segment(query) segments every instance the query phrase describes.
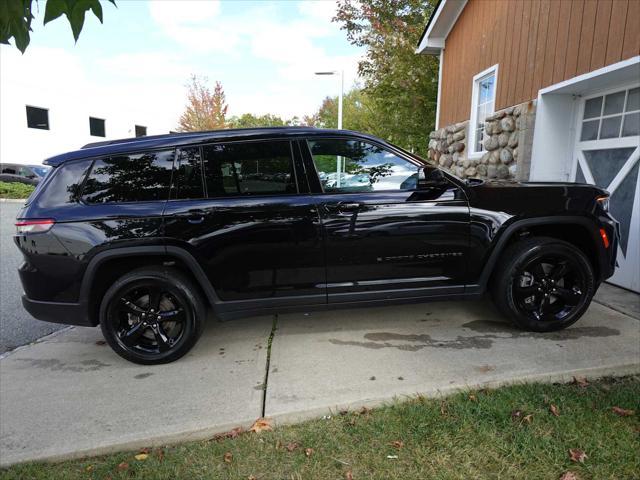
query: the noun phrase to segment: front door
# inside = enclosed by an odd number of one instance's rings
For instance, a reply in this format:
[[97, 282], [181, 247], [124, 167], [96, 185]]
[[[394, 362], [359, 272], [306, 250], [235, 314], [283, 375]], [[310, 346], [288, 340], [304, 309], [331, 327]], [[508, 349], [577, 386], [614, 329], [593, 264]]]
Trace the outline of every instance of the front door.
[[640, 159], [640, 87], [635, 85], [624, 89], [620, 89], [586, 97], [582, 102], [579, 114], [574, 171], [574, 181], [594, 184], [609, 191], [611, 195], [610, 204], [610, 212], [620, 224], [620, 240], [615, 274], [607, 281], [640, 293], [640, 182], [639, 177]]
[[350, 138], [309, 139], [306, 144], [311, 171], [315, 168], [320, 182], [317, 200], [324, 230], [327, 267], [327, 291], [329, 303], [334, 303], [416, 297], [463, 292], [466, 269], [469, 228], [469, 210], [464, 191], [453, 183], [445, 187], [416, 191], [418, 163], [400, 153], [374, 143]]
[[179, 151], [171, 197], [165, 211], [165, 229], [168, 243], [188, 250], [203, 268], [220, 300], [219, 311], [242, 311], [294, 303], [313, 304], [326, 304], [324, 281], [324, 257], [319, 218], [316, 207], [298, 167], [299, 153], [295, 153], [288, 140], [233, 142], [183, 148]]

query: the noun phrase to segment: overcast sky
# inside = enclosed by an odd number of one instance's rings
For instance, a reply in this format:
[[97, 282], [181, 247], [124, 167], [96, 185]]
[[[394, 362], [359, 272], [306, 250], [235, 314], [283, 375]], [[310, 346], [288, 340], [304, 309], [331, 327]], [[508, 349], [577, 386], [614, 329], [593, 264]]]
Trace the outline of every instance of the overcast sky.
[[350, 45], [337, 24], [330, 22], [336, 7], [334, 0], [273, 1], [157, 0], [117, 0], [118, 8], [104, 1], [104, 26], [89, 12], [79, 42], [75, 44], [66, 18], [60, 18], [42, 27], [43, 1], [34, 21], [30, 47], [23, 56], [12, 46], [0, 46], [0, 70], [4, 78], [23, 79], [35, 85], [47, 83], [55, 89], [78, 92], [79, 96], [88, 95], [106, 102], [129, 106], [158, 115], [166, 125], [175, 125], [185, 103], [187, 81], [192, 73], [208, 77], [211, 85], [216, 80], [222, 81], [227, 97], [230, 114], [252, 113], [257, 114], [272, 113], [287, 117], [308, 114], [316, 110], [324, 96], [338, 94], [339, 78], [314, 76], [313, 71], [345, 69], [345, 89], [356, 80], [357, 61], [363, 51]]

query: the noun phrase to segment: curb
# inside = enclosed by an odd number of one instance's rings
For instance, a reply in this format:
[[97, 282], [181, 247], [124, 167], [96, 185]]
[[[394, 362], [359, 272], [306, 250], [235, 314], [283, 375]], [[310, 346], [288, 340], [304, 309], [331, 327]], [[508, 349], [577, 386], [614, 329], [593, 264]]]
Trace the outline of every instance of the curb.
[[27, 200], [28, 199], [12, 199], [0, 198], [0, 203], [20, 203], [25, 204]]
[[[433, 398], [449, 395], [462, 391], [484, 388], [497, 388], [503, 386], [537, 382], [548, 383], [570, 383], [575, 376], [591, 380], [608, 376], [623, 376], [640, 374], [640, 363], [626, 363], [619, 365], [570, 370], [551, 374], [533, 374], [502, 379], [456, 385], [416, 392], [412, 395], [374, 398], [343, 404], [327, 405], [294, 412], [270, 415], [267, 407], [266, 416], [274, 420], [277, 426], [287, 425], [328, 415], [335, 415], [338, 411], [346, 409], [351, 410], [364, 407], [371, 408], [389, 405], [395, 402], [413, 398], [417, 395]], [[248, 429], [255, 419], [249, 419], [244, 422], [205, 427], [195, 430], [158, 436], [144, 440], [131, 440], [65, 453], [35, 457], [9, 462], [0, 462], [0, 469], [19, 464], [33, 462], [44, 462], [51, 463], [135, 450], [141, 448], [167, 446], [187, 442], [208, 440], [217, 434], [227, 432], [239, 426]]]

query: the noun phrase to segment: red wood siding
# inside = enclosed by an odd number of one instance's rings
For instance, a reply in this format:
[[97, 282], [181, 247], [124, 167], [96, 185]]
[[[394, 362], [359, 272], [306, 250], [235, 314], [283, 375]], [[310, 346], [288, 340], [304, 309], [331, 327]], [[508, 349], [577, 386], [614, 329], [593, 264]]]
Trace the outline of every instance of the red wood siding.
[[496, 98], [496, 110], [537, 98], [537, 90], [561, 81], [635, 56], [640, 54], [640, 0], [469, 0], [446, 40], [442, 75], [440, 119], [441, 126], [469, 119], [471, 106], [472, 82], [474, 75], [495, 64], [499, 64]]

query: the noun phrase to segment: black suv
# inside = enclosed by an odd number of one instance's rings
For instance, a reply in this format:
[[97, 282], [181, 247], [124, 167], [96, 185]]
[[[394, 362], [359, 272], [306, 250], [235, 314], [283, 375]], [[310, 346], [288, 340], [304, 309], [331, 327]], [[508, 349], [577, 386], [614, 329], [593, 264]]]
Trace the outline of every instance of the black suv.
[[17, 219], [15, 241], [26, 259], [19, 272], [24, 289], [23, 305], [36, 319], [85, 326], [100, 325], [107, 341], [118, 354], [134, 362], [150, 364], [173, 361], [186, 353], [199, 338], [209, 306], [219, 319], [300, 309], [337, 308], [453, 298], [477, 298], [489, 289], [498, 308], [520, 328], [545, 332], [571, 326], [585, 312], [599, 283], [613, 274], [617, 247], [617, 224], [608, 213], [608, 193], [592, 185], [482, 182], [474, 179], [463, 181], [428, 165], [416, 156], [375, 137], [350, 131], [291, 127], [174, 134], [89, 144], [80, 150], [49, 158], [45, 163], [54, 169], [34, 192]]

